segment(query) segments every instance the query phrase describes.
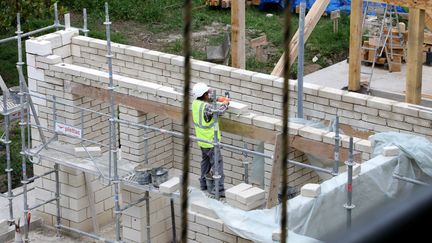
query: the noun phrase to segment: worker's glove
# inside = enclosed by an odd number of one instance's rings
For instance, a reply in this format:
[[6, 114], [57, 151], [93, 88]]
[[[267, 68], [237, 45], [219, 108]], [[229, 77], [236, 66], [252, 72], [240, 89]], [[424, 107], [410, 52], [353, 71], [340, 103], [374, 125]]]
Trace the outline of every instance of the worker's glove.
[[228, 106], [230, 102], [230, 99], [224, 96], [221, 96], [217, 98], [217, 101], [223, 104]]

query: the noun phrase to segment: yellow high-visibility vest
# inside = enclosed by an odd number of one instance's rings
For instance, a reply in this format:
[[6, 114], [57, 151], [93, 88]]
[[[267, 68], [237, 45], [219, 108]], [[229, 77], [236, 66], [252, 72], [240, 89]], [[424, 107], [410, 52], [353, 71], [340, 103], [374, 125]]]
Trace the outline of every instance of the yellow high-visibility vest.
[[[206, 122], [204, 118], [204, 112], [206, 103], [200, 100], [195, 99], [192, 104], [192, 112], [194, 125], [195, 129], [195, 133], [198, 138], [203, 139], [209, 141], [213, 141], [214, 137], [214, 127], [215, 123], [214, 121], [214, 117], [209, 121], [211, 122]], [[198, 145], [203, 148], [210, 148], [215, 147], [211, 144], [210, 144], [198, 141]], [[218, 140], [221, 141], [221, 133], [219, 128], [218, 131]]]

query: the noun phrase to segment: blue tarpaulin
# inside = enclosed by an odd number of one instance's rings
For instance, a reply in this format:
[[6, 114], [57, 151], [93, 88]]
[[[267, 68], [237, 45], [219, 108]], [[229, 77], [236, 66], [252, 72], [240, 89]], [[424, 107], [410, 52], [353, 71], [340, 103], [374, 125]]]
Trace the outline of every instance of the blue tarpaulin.
[[[350, 13], [351, 0], [331, 0], [325, 11], [327, 13], [329, 13], [335, 10], [340, 10], [343, 12]], [[276, 6], [280, 9], [284, 9], [285, 7], [285, 0], [261, 0], [259, 5], [259, 9], [261, 10], [265, 10], [269, 5]], [[291, 6], [291, 11], [295, 13], [295, 7], [300, 5], [301, 0], [290, 0]], [[306, 9], [310, 9], [315, 2], [317, 0], [302, 0], [306, 2]], [[398, 7], [397, 10], [399, 12], [405, 12], [402, 7]], [[374, 4], [381, 4], [379, 3], [371, 3]], [[364, 6], [366, 5], [365, 3]]]

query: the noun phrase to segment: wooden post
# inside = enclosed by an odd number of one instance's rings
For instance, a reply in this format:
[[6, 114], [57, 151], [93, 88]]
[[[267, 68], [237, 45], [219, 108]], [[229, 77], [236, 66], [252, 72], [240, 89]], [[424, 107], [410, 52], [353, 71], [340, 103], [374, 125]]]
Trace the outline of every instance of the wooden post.
[[276, 136], [275, 143], [275, 147], [273, 155], [273, 159], [272, 172], [270, 181], [270, 185], [267, 199], [266, 208], [271, 208], [277, 205], [277, 198], [281, 181], [281, 173], [282, 163], [281, 150], [282, 134], [277, 134]]
[[232, 64], [233, 67], [245, 69], [246, 65], [245, 44], [245, 0], [233, 0], [231, 6], [231, 28], [232, 36], [231, 40], [232, 40], [231, 46]]
[[350, 29], [350, 38], [349, 61], [349, 79], [348, 90], [353, 91], [358, 91], [360, 88], [360, 81], [361, 59], [362, 24], [363, 6], [363, 0], [352, 0], [351, 3]]
[[415, 104], [420, 104], [421, 100], [422, 78], [422, 69], [423, 61], [422, 57], [424, 37], [425, 19], [425, 10], [411, 8], [409, 12], [408, 34], [408, 38], [407, 69], [406, 92], [405, 102]]
[[[331, 0], [317, 0], [313, 5], [307, 14], [305, 18], [305, 22], [304, 41], [306, 42], [310, 35], [322, 16], [330, 1]], [[297, 30], [290, 42], [290, 49], [289, 47], [290, 53], [289, 52], [290, 57], [289, 59], [290, 61], [289, 66], [291, 67], [297, 58], [298, 54], [299, 40], [299, 30]], [[275, 67], [271, 73], [271, 75], [279, 76], [283, 76], [283, 69], [285, 57], [285, 53], [284, 52]]]

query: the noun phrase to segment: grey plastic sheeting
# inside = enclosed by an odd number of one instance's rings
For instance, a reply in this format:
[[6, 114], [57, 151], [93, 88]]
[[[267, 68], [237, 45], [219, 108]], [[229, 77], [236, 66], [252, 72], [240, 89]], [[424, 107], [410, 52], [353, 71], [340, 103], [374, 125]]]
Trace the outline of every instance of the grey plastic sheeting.
[[[395, 133], [384, 133], [375, 135], [371, 138], [375, 143], [374, 158], [362, 164], [360, 174], [353, 178], [353, 186], [352, 203], [356, 206], [352, 211], [352, 217], [353, 223], [358, 216], [362, 216], [372, 210], [397, 197], [409, 194], [416, 185], [394, 178], [392, 174], [396, 174], [430, 183], [432, 182], [430, 175], [432, 171], [432, 144], [426, 139], [410, 135]], [[346, 185], [347, 181], [347, 173], [345, 172], [326, 181], [321, 184], [321, 194], [316, 198], [298, 196], [290, 200], [288, 206], [288, 217], [289, 229], [288, 242], [317, 242], [331, 232], [346, 230], [347, 211], [344, 207], [347, 197]], [[228, 228], [243, 238], [258, 242], [272, 242], [272, 233], [279, 228], [279, 211], [277, 207], [270, 209], [247, 211], [233, 208], [218, 201], [206, 198], [201, 192], [193, 192], [191, 199], [198, 197], [207, 201], [215, 212]], [[394, 157], [385, 157], [380, 154], [384, 146], [395, 145], [403, 152]]]

